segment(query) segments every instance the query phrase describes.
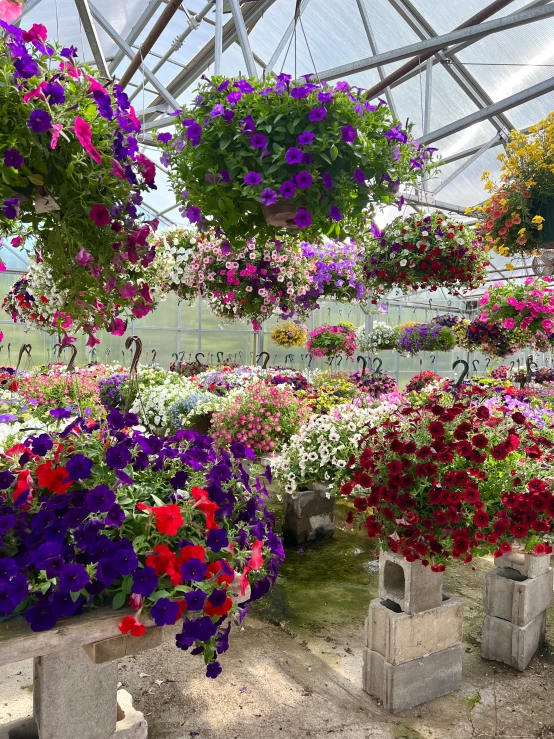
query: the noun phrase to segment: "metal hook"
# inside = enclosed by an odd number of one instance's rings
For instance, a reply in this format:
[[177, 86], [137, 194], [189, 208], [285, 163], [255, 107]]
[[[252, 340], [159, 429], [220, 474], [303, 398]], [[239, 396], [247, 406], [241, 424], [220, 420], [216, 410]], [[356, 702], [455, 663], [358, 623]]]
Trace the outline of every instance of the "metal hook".
[[202, 364], [198, 358], [199, 357], [205, 358], [205, 356], [202, 352], [198, 352], [195, 356], [195, 360], [198, 364]]
[[[224, 352], [222, 351], [218, 351], [216, 357], [217, 355], [217, 362], [221, 364], [223, 360]], [[221, 358], [220, 356], [221, 354]]]
[[134, 335], [127, 338], [125, 344], [126, 349], [131, 350], [132, 345], [135, 344], [135, 351], [133, 352], [130, 370], [130, 376], [133, 376], [137, 374], [137, 370], [139, 359], [141, 355], [142, 351], [142, 341], [138, 336]]
[[366, 358], [361, 355], [357, 357], [357, 362], [362, 361], [362, 370], [361, 375], [362, 379], [365, 375], [367, 370], [367, 362]]
[[156, 362], [155, 361], [157, 355], [157, 351], [156, 349], [152, 349], [152, 358], [151, 363], [152, 365]]

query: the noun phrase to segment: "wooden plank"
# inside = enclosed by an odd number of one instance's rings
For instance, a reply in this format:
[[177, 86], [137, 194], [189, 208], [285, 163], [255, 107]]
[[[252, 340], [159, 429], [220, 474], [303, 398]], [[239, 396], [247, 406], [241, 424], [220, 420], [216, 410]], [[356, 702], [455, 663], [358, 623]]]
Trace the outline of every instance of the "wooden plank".
[[[10, 621], [0, 623], [0, 666], [52, 653], [73, 647], [91, 644], [122, 635], [117, 626], [125, 616], [137, 614], [131, 609], [123, 609], [115, 611], [107, 607], [87, 611], [81, 615], [59, 621], [55, 628], [43, 632], [33, 633], [24, 618], [17, 618]], [[153, 620], [141, 614], [141, 622], [150, 627], [154, 625]]]
[[131, 655], [135, 655], [157, 647], [161, 645], [163, 640], [163, 629], [155, 626], [148, 629], [144, 635], [138, 638], [131, 635], [121, 635], [92, 644], [84, 645], [84, 648], [92, 662], [96, 664], [101, 664], [115, 660], [119, 660]]

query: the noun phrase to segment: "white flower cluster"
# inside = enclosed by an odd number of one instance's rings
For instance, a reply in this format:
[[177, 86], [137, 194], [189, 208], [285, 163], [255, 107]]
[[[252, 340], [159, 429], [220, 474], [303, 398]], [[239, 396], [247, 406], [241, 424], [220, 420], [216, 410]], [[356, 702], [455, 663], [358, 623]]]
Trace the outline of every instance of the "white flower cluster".
[[171, 231], [161, 234], [167, 252], [171, 260], [171, 270], [169, 278], [170, 283], [174, 286], [185, 284], [185, 275], [186, 269], [191, 261], [196, 249], [197, 239], [197, 233], [191, 229], [189, 230]]
[[170, 406], [178, 399], [199, 391], [197, 387], [188, 378], [171, 373], [159, 382], [149, 382], [143, 383], [141, 379], [137, 395], [130, 410], [138, 414], [140, 422], [153, 430], [165, 431], [169, 425], [167, 413]]
[[337, 491], [341, 481], [341, 474], [345, 467], [351, 454], [359, 452], [358, 445], [364, 434], [364, 430], [368, 425], [380, 423], [380, 419], [397, 407], [386, 403], [377, 404], [361, 408], [350, 404], [343, 404], [336, 407], [326, 416], [313, 416], [290, 441], [279, 457], [272, 461], [273, 472], [276, 478], [285, 488], [285, 492], [294, 495], [299, 487], [312, 482], [327, 482], [332, 490]]
[[394, 348], [396, 337], [396, 329], [384, 322], [376, 322], [371, 332], [367, 333], [362, 325], [357, 330], [357, 346], [360, 351], [373, 353]]

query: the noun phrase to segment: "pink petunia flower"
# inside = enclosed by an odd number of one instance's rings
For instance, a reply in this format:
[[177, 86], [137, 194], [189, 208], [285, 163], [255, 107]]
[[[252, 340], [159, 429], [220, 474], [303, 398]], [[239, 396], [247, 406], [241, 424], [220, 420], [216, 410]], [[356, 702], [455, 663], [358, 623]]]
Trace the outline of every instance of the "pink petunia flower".
[[51, 149], [55, 149], [57, 145], [60, 134], [63, 129], [63, 125], [59, 123], [54, 123], [51, 128], [52, 136], [50, 146]]
[[515, 321], [513, 318], [508, 318], [503, 321], [503, 327], [507, 329], [512, 329], [516, 326]]
[[95, 161], [98, 163], [102, 163], [102, 156], [92, 144], [92, 133], [90, 124], [78, 116], [75, 118], [74, 129], [75, 134], [81, 145], [91, 157]]

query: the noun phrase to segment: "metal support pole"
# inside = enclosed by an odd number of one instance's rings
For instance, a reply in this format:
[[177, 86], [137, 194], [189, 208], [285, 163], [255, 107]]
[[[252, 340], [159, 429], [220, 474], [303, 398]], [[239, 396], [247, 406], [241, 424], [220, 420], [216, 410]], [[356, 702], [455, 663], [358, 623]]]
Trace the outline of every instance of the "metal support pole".
[[102, 77], [111, 78], [106, 61], [96, 30], [89, 6], [88, 0], [75, 0], [75, 4], [77, 8], [81, 22], [91, 49], [96, 66]]
[[239, 42], [241, 47], [247, 71], [249, 77], [257, 79], [257, 73], [255, 61], [252, 52], [244, 19], [238, 0], [229, 0], [230, 5], [235, 24]]
[[[133, 27], [125, 40], [131, 46], [134, 44], [158, 8], [162, 1], [163, 0], [151, 0]], [[112, 74], [123, 60], [125, 56], [124, 51], [118, 50], [113, 59], [110, 65], [110, 71]]]
[[125, 88], [128, 83], [144, 61], [150, 51], [177, 11], [181, 3], [181, 0], [170, 0], [143, 42], [138, 53], [131, 58], [131, 62], [119, 82], [122, 88]]
[[433, 195], [437, 194], [449, 184], [460, 174], [497, 142], [498, 136], [494, 136], [490, 141], [486, 143], [475, 153], [461, 165], [457, 168], [444, 180], [434, 189]]
[[[374, 55], [379, 53], [379, 52], [364, 0], [356, 0], [357, 4], [372, 53]], [[389, 107], [395, 116], [398, 117], [397, 111], [395, 107], [391, 90], [389, 86], [384, 89], [384, 93]], [[382, 66], [378, 66], [377, 69], [381, 82], [385, 79], [386, 75]]]
[[[364, 71], [407, 58], [414, 57], [410, 63], [417, 65], [428, 58], [426, 54], [432, 55], [437, 51], [448, 47], [460, 42], [476, 40], [498, 32], [518, 27], [554, 16], [554, 6], [548, 5], [513, 14], [482, 23], [463, 27], [446, 34], [422, 41], [343, 65], [322, 71], [319, 75], [321, 79], [333, 80], [355, 72]], [[392, 84], [390, 76], [366, 93], [369, 98], [373, 97], [381, 91], [384, 84]], [[409, 70], [402, 68], [402, 76]], [[508, 0], [502, 0], [506, 5]]]
[[215, 49], [214, 72], [215, 76], [219, 76], [221, 73], [221, 66], [223, 50], [223, 0], [216, 0], [216, 4], [215, 19], [216, 23], [215, 28]]
[[[155, 74], [160, 68], [182, 45], [191, 32], [199, 27], [200, 23], [205, 17], [213, 5], [211, 1], [199, 12], [188, 19], [188, 25], [184, 32], [174, 40], [169, 50], [162, 56], [160, 60], [152, 70]], [[216, 7], [216, 21], [217, 19], [217, 5]]]
[[[127, 43], [117, 32], [98, 10], [89, 0], [89, 7], [94, 18], [103, 29], [131, 60], [135, 58], [135, 53]], [[179, 103], [147, 67], [143, 64], [144, 74], [155, 88], [163, 99], [171, 105], [174, 110], [179, 109]]]
[[433, 68], [432, 59], [428, 59], [426, 65], [426, 74], [425, 97], [424, 120], [423, 131], [425, 136], [430, 131], [430, 127], [432, 107], [432, 84]]

